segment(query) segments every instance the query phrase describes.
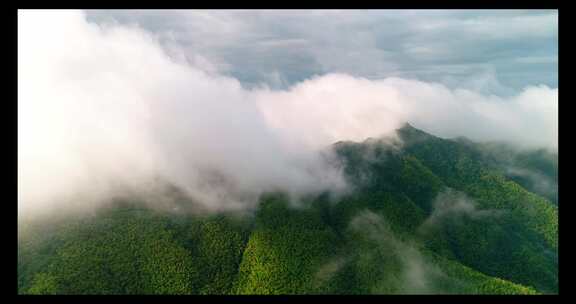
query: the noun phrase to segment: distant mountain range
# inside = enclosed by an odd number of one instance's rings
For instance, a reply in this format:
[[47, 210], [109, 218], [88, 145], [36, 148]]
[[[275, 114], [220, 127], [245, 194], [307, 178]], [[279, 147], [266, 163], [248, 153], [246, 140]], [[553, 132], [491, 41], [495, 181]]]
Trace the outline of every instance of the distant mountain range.
[[521, 150], [499, 143], [477, 143], [464, 139], [442, 139], [408, 125], [398, 130], [399, 140], [371, 139], [361, 142], [339, 142], [333, 146], [352, 191], [342, 195], [323, 193], [306, 198], [294, 208], [285, 193], [270, 193], [261, 197], [259, 206], [254, 214], [173, 214], [146, 209], [137, 204], [127, 204], [101, 209], [97, 215], [48, 223], [37, 222], [19, 226], [18, 261], [18, 288], [20, 294], [521, 294], [558, 293], [558, 154], [544, 150]]

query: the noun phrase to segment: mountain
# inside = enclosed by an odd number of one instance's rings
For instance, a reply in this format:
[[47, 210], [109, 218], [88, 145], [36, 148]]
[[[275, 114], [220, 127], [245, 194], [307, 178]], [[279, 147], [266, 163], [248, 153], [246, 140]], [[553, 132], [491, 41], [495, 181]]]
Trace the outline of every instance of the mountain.
[[543, 150], [523, 151], [498, 143], [475, 143], [465, 139], [445, 139], [433, 136], [408, 124], [398, 130], [398, 139], [369, 139], [363, 142], [338, 142], [333, 147], [352, 190], [344, 194], [323, 193], [305, 198], [294, 208], [285, 193], [269, 193], [261, 197], [257, 210], [252, 214], [177, 214], [150, 210], [128, 202], [99, 210], [95, 215], [49, 222], [19, 223], [18, 260], [18, 289], [21, 294], [421, 294], [520, 294], [558, 293], [558, 237], [557, 154]]

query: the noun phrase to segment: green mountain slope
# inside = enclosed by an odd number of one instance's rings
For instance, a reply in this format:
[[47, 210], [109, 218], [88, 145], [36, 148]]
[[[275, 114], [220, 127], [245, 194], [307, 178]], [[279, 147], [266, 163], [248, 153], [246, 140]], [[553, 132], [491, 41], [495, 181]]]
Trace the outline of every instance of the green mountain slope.
[[[341, 142], [333, 145], [353, 191], [335, 199], [326, 193], [304, 199], [296, 209], [282, 192], [264, 195], [253, 215], [220, 214], [212, 215], [170, 214], [126, 205], [104, 209], [89, 217], [47, 223], [19, 223], [18, 266], [19, 293], [42, 294], [403, 294], [454, 294], [525, 294], [558, 292], [558, 209], [557, 193], [543, 191], [534, 184], [534, 176], [543, 176], [557, 182], [557, 156], [543, 151], [516, 153], [506, 159], [500, 151], [505, 148], [473, 143], [463, 139], [451, 140], [438, 138], [407, 125], [398, 131], [401, 143], [374, 139], [361, 143]], [[524, 180], [510, 174], [510, 166], [537, 173]]]
[[454, 141], [446, 140], [423, 134], [413, 135], [422, 132], [408, 126], [399, 131], [405, 142], [405, 152], [419, 159], [450, 187], [461, 191], [473, 198], [479, 209], [488, 209], [500, 214], [483, 220], [466, 221], [466, 225], [455, 226], [448, 223], [444, 228], [460, 261], [467, 265], [486, 273], [532, 286], [546, 292], [557, 292], [558, 285], [557, 278], [558, 215], [557, 206], [545, 198], [527, 190], [514, 181], [507, 179], [499, 168], [484, 160], [480, 149]]

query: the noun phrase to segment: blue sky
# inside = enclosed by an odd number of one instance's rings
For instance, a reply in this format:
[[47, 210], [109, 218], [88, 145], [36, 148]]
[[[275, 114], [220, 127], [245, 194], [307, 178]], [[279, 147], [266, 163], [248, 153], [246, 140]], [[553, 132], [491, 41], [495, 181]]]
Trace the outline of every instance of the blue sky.
[[190, 60], [204, 59], [218, 73], [230, 75], [238, 79], [247, 87], [264, 83], [274, 88], [284, 88], [315, 75], [338, 72], [371, 79], [379, 79], [393, 76], [430, 82], [439, 82], [453, 88], [467, 88], [489, 94], [504, 95], [514, 94], [526, 86], [543, 84], [555, 88], [558, 82], [558, 12], [554, 10], [309, 10], [270, 10], [258, 11], [236, 10], [150, 10], [87, 11], [88, 20], [102, 24], [117, 23], [139, 27], [156, 34], [167, 48], [176, 47]]

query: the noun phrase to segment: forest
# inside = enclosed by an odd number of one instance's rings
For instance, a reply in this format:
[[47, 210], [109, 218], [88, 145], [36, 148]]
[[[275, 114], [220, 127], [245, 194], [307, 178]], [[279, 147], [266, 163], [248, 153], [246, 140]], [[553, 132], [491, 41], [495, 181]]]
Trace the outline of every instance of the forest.
[[519, 150], [502, 143], [476, 143], [464, 138], [446, 139], [433, 136], [408, 124], [398, 130], [401, 145], [378, 139], [369, 139], [363, 142], [338, 142], [332, 146], [341, 163], [347, 181], [354, 189], [339, 197], [327, 192], [307, 196], [295, 207], [287, 193], [271, 192], [261, 196], [256, 210], [248, 214], [226, 212], [202, 214], [165, 212], [146, 208], [137, 202], [123, 201], [98, 210], [95, 214], [79, 217], [20, 223], [18, 233], [18, 290], [20, 294], [201, 294], [232, 295], [251, 294], [282, 295], [301, 294], [557, 294], [558, 288], [558, 154], [544, 150]]

